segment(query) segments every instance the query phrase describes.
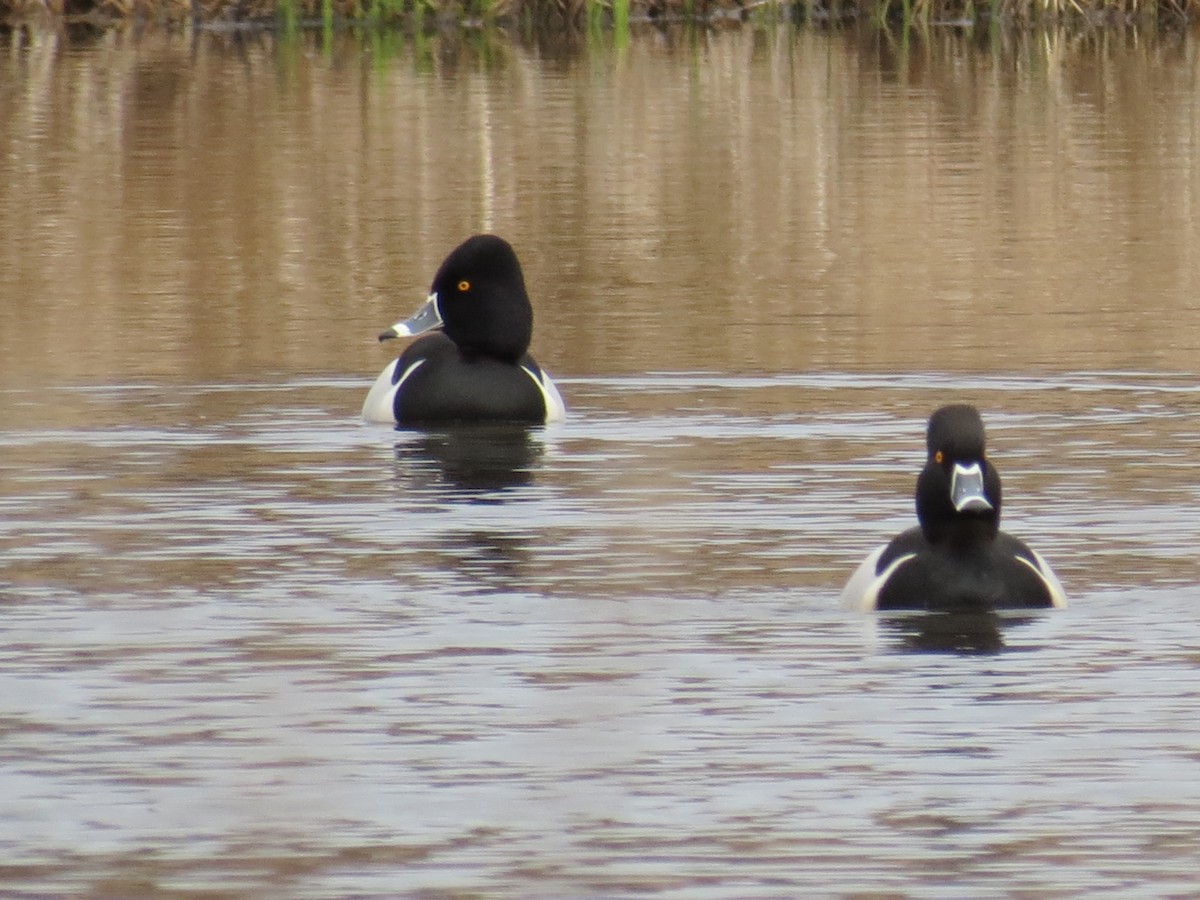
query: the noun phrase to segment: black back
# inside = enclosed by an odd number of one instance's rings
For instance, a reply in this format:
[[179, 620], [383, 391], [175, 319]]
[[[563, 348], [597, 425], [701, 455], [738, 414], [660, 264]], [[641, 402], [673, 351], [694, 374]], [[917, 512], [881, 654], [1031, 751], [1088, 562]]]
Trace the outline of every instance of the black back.
[[399, 378], [416, 362], [424, 360], [405, 380], [394, 401], [396, 422], [415, 424], [482, 421], [540, 423], [545, 421], [546, 409], [542, 393], [521, 364], [540, 374], [537, 365], [527, 354], [515, 362], [508, 362], [489, 356], [463, 353], [445, 334], [439, 332], [422, 336], [407, 347], [394, 369]]

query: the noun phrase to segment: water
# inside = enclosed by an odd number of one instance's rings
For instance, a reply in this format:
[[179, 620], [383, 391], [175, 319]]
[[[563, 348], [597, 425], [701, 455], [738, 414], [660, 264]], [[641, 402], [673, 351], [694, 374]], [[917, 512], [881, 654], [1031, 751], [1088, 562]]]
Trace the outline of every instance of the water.
[[[445, 39], [433, 55], [374, 56], [350, 43], [302, 54], [256, 40], [118, 37], [71, 48], [48, 39], [4, 51], [0, 140], [0, 360], [0, 892], [17, 895], [590, 895], [783, 896], [868, 893], [1190, 894], [1200, 841], [1197, 510], [1195, 189], [1192, 48], [1113, 41], [979, 50], [948, 36], [899, 61], [855, 37], [742, 29], [688, 47], [641, 34], [626, 48], [473, 47]], [[510, 235], [524, 259], [537, 314], [534, 351], [560, 383], [573, 415], [551, 429], [399, 433], [357, 422], [360, 399], [387, 357], [372, 336], [418, 302], [440, 258], [463, 234], [483, 227]], [[927, 413], [950, 398], [979, 403], [1005, 486], [1005, 523], [1054, 562], [1072, 606], [1043, 616], [867, 617], [838, 609], [839, 588], [868, 549], [909, 523]]]

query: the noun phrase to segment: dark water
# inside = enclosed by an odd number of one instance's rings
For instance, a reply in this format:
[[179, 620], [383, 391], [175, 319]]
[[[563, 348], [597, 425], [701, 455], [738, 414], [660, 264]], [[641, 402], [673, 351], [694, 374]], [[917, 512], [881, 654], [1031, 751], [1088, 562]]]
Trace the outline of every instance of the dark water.
[[[622, 48], [440, 42], [431, 47], [279, 46], [255, 39], [114, 36], [87, 48], [44, 37], [10, 42], [0, 63], [0, 543], [0, 893], [56, 896], [685, 895], [1181, 895], [1193, 892], [1200, 839], [1200, 675], [1197, 390], [1196, 56], [1188, 43], [1059, 39], [982, 48], [948, 34], [899, 57], [865, 38], [746, 29], [687, 43], [646, 33]], [[399, 433], [357, 422], [362, 396], [386, 358], [372, 336], [418, 302], [441, 256], [464, 234], [483, 228], [510, 235], [524, 259], [538, 317], [534, 350], [559, 381], [573, 414], [551, 429]], [[947, 399], [978, 403], [1005, 483], [1006, 524], [1054, 562], [1072, 605], [1051, 615], [873, 618], [838, 609], [839, 588], [868, 549], [909, 523], [927, 413]]]

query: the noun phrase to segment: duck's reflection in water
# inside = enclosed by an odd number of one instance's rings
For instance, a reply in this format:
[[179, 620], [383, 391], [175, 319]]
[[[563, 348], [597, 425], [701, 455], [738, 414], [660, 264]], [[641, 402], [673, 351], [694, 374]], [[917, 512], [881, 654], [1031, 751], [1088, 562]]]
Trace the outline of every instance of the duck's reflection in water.
[[436, 538], [430, 561], [446, 573], [465, 579], [479, 591], [511, 590], [525, 585], [532, 554], [542, 534], [522, 511], [524, 490], [533, 485], [547, 444], [543, 428], [511, 425], [471, 425], [407, 433], [395, 446], [398, 478], [408, 498], [417, 500], [416, 507], [406, 503], [411, 510], [439, 511], [429, 522]]
[[[491, 494], [531, 484], [545, 447], [541, 429], [516, 425], [463, 425], [416, 432], [405, 432], [405, 440], [397, 443], [395, 449], [401, 476], [415, 488], [432, 491], [448, 499], [483, 501]], [[489, 498], [500, 503], [505, 498], [501, 495]]]
[[1003, 614], [992, 611], [964, 611], [960, 612], [923, 612], [879, 617], [879, 631], [887, 645], [901, 652], [912, 653], [981, 654], [998, 654], [1009, 649], [1005, 639], [1005, 633], [1034, 621], [1036, 616]]

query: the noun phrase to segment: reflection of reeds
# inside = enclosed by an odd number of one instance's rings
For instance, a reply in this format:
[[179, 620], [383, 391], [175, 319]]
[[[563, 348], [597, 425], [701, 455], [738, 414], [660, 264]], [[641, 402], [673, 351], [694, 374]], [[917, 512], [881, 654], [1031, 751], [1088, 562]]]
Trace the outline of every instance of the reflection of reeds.
[[95, 21], [141, 18], [162, 21], [196, 18], [204, 21], [278, 21], [287, 29], [306, 23], [321, 23], [328, 28], [340, 22], [417, 26], [424, 24], [514, 22], [569, 28], [612, 26], [620, 33], [631, 20], [704, 21], [745, 18], [752, 15], [782, 17], [821, 22], [863, 21], [872, 23], [920, 25], [936, 23], [979, 24], [1047, 24], [1068, 20], [1120, 24], [1141, 19], [1187, 20], [1200, 12], [1200, 0], [0, 0], [0, 21], [25, 21], [44, 16]]
[[[376, 369], [378, 321], [407, 307], [465, 228], [486, 225], [529, 247], [525, 271], [537, 309], [538, 354], [555, 374], [661, 371], [898, 372], [917, 366], [1044, 374], [1082, 367], [1190, 372], [1200, 342], [1196, 138], [1194, 90], [1199, 64], [1178, 30], [1148, 36], [1110, 29], [1002, 30], [977, 36], [944, 27], [907, 40], [870, 30], [735, 29], [630, 39], [619, 64], [598, 73], [580, 60], [608, 61], [615, 35], [509, 34], [497, 29], [345, 29], [332, 36], [212, 29], [193, 37], [174, 29], [127, 29], [77, 51], [84, 29], [10, 34], [12, 63], [0, 72], [0, 197], [0, 387], [51, 371], [58, 380], [90, 385], [162, 372], [189, 384], [277, 372], [364, 372]], [[679, 396], [669, 390], [645, 402], [674, 415]], [[645, 304], [645, 290], [662, 287], [671, 302]], [[0, 424], [25, 408], [0, 401]], [[85, 349], [62, 335], [87, 335]]]

